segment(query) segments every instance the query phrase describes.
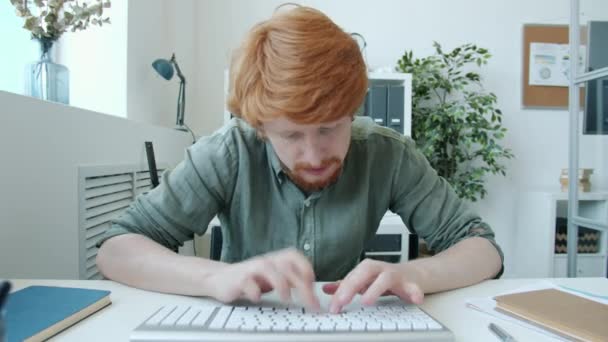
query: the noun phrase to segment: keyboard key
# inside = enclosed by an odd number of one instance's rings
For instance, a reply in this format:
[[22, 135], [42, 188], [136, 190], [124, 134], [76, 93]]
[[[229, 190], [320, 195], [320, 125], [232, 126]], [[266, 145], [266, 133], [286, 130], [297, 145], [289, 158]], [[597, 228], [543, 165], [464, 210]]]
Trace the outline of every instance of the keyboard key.
[[246, 324], [247, 325], [242, 325], [240, 328], [241, 331], [255, 331], [256, 329], [256, 325]]
[[272, 330], [275, 331], [286, 331], [287, 329], [288, 323], [285, 321], [276, 321], [272, 326]]
[[412, 321], [412, 324], [413, 330], [419, 331], [420, 330], [427, 330], [427, 326], [425, 322], [417, 321]]
[[272, 325], [268, 323], [263, 323], [258, 325], [256, 330], [259, 331], [271, 331], [272, 329]]
[[382, 321], [381, 323], [383, 332], [384, 331], [396, 331], [397, 329], [397, 325], [395, 322], [389, 321]]
[[345, 320], [341, 320], [340, 322], [336, 323], [335, 330], [338, 331], [349, 331], [350, 329], [350, 324], [349, 322]]
[[189, 308], [190, 307], [182, 306], [178, 306], [166, 317], [160, 322], [160, 325], [164, 327], [174, 325], [177, 321]]
[[293, 322], [287, 326], [287, 330], [290, 331], [302, 331], [304, 326], [304, 324], [300, 322]]
[[412, 324], [408, 321], [399, 321], [398, 323], [397, 321], [397, 326], [398, 330], [404, 331], [408, 331], [412, 330]]
[[222, 306], [218, 311], [213, 320], [209, 326], [209, 329], [219, 329], [223, 328], [224, 325], [232, 311], [232, 307], [226, 306]]
[[239, 330], [239, 329], [242, 325], [241, 321], [239, 320], [234, 319], [230, 319], [226, 324], [224, 327], [224, 329], [231, 330]]
[[366, 327], [367, 331], [381, 331], [381, 325], [379, 322], [375, 321], [371, 321], [367, 323]]
[[164, 306], [150, 318], [146, 321], [145, 325], [153, 325], [151, 326], [157, 325], [174, 310], [176, 309], [176, 306]]
[[443, 328], [440, 324], [435, 321], [428, 321], [426, 322], [429, 330], [442, 330]]
[[215, 307], [211, 306], [204, 306], [197, 308], [201, 310], [199, 310], [198, 314], [191, 323], [191, 326], [198, 327], [203, 327], [206, 323], [211, 315], [215, 309]]
[[366, 325], [366, 324], [361, 322], [351, 323], [351, 330], [354, 331], [365, 331]]
[[304, 331], [310, 332], [314, 331], [318, 331], [318, 326], [315, 324], [305, 324], [303, 328]]
[[176, 323], [177, 326], [189, 326], [192, 321], [197, 314], [198, 314], [200, 310], [195, 307], [189, 307], [187, 311], [182, 315]]
[[318, 327], [320, 331], [334, 331], [335, 324], [333, 322], [327, 321], [322, 321], [319, 325], [319, 327]]

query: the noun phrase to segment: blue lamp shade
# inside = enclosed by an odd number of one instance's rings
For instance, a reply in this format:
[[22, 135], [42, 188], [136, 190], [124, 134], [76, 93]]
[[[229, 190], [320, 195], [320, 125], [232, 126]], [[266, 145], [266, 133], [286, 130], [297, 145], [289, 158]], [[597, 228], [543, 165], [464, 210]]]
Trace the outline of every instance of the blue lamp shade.
[[152, 64], [153, 67], [159, 75], [161, 75], [164, 79], [169, 80], [173, 77], [174, 73], [174, 69], [173, 66], [169, 60], [163, 59], [156, 59]]

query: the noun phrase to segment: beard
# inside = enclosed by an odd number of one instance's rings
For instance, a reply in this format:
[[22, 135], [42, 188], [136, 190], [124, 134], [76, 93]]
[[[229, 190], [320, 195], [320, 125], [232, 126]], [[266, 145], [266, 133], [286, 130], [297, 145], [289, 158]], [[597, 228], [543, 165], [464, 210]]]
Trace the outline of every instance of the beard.
[[293, 183], [304, 192], [310, 193], [319, 191], [334, 183], [335, 183], [341, 172], [343, 166], [341, 160], [337, 157], [333, 157], [328, 159], [323, 160], [320, 167], [323, 168], [328, 168], [334, 165], [337, 166], [333, 172], [324, 179], [313, 181], [306, 180], [301, 174], [308, 169], [313, 169], [312, 165], [305, 163], [296, 163], [293, 170], [290, 170], [284, 166], [285, 171]]

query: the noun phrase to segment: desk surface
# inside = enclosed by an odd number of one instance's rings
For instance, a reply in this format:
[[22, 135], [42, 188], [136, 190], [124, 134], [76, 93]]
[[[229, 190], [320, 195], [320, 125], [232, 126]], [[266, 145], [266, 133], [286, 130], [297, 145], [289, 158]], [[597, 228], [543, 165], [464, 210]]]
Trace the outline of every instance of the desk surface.
[[[499, 341], [487, 328], [490, 322], [496, 322], [519, 341], [554, 341], [544, 335], [516, 324], [500, 320], [467, 307], [465, 301], [470, 298], [491, 296], [543, 280], [548, 280], [557, 284], [568, 286], [602, 295], [608, 295], [608, 278], [557, 278], [555, 279], [512, 279], [490, 280], [470, 287], [427, 296], [421, 307], [440, 321], [453, 331], [457, 341]], [[159, 307], [165, 304], [203, 304], [216, 303], [211, 299], [172, 295], [150, 292], [133, 288], [111, 281], [61, 280], [13, 280], [14, 290], [31, 285], [45, 285], [104, 289], [112, 291], [111, 298], [113, 304], [57, 335], [53, 340], [62, 341], [128, 341], [130, 332]], [[327, 305], [329, 296], [324, 295], [317, 283], [317, 291], [323, 304]]]

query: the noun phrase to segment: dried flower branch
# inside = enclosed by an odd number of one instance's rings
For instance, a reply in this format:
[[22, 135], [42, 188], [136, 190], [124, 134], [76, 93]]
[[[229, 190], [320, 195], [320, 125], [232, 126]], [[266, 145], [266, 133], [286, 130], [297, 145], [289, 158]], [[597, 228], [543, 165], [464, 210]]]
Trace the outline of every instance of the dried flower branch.
[[88, 3], [83, 1], [73, 0], [9, 0], [15, 8], [18, 16], [24, 18], [24, 24], [23, 28], [31, 32], [33, 38], [54, 41], [60, 38], [62, 34], [69, 30], [73, 32], [87, 29], [91, 25], [100, 26], [111, 23], [109, 17], [103, 17], [104, 9], [111, 7], [110, 0], [95, 0]]

